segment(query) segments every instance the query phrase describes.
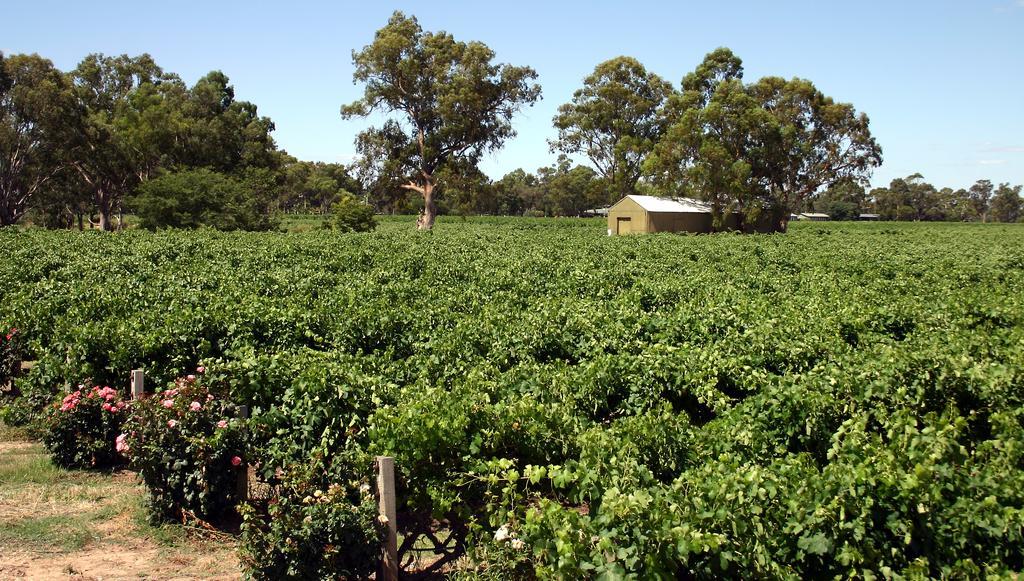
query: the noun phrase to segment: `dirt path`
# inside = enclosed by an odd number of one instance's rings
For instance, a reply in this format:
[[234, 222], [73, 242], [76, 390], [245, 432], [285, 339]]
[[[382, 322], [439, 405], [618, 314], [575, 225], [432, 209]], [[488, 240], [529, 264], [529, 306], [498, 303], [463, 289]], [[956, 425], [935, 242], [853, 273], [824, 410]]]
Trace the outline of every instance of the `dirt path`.
[[237, 579], [241, 577], [233, 538], [228, 536], [202, 536], [177, 526], [154, 527], [145, 522], [144, 489], [132, 472], [105, 474], [61, 470], [53, 467], [42, 445], [20, 438], [6, 429], [0, 442], [0, 579]]

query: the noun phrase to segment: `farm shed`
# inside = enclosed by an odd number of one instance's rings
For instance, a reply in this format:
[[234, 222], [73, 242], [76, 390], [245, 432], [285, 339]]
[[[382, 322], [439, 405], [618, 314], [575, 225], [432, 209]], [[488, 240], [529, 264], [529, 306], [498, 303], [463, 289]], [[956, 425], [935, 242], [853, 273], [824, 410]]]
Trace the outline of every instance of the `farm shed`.
[[[711, 206], [704, 202], [688, 198], [661, 198], [653, 196], [635, 195], [628, 195], [608, 209], [608, 235], [622, 235], [636, 233], [677, 232], [709, 233], [714, 231]], [[757, 232], [774, 232], [771, 216], [766, 215], [752, 229]], [[738, 213], [734, 213], [726, 217], [724, 230], [736, 229], [740, 222]]]
[[830, 215], [825, 213], [803, 213], [798, 216], [798, 220], [821, 221], [830, 221]]
[[712, 232], [712, 216], [710, 206], [702, 202], [685, 198], [671, 199], [640, 195], [628, 195], [608, 209], [609, 235], [622, 235], [634, 233], [671, 232]]

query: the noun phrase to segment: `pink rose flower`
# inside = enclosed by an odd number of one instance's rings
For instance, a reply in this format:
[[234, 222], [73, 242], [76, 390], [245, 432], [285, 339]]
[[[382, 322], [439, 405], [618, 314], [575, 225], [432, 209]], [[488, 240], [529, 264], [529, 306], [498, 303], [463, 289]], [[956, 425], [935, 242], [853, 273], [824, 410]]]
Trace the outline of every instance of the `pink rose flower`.
[[125, 434], [120, 434], [115, 441], [116, 442], [115, 447], [116, 451], [121, 454], [127, 454], [130, 450], [129, 446], [126, 441], [127, 435]]
[[169, 428], [173, 428], [177, 425], [177, 421], [172, 419], [167, 422], [167, 425]]
[[206, 369], [204, 366], [199, 366], [196, 368], [196, 372], [200, 374], [205, 373]]
[[194, 412], [200, 410], [202, 406], [201, 405], [198, 401], [192, 401], [190, 405], [189, 409]]
[[240, 466], [242, 462], [241, 458], [238, 456], [233, 456], [231, 460], [231, 464], [236, 467]]
[[228, 421], [225, 419], [221, 419], [217, 424], [217, 428], [222, 429], [226, 428], [228, 425]]
[[196, 376], [191, 374], [189, 375], [187, 375], [186, 378], [189, 381], [194, 381], [196, 380]]
[[173, 400], [167, 399], [162, 402], [162, 404], [165, 408], [169, 408], [173, 407], [174, 403]]
[[104, 411], [111, 412], [115, 411], [114, 410], [113, 406], [109, 403], [108, 402], [104, 402], [101, 407]]

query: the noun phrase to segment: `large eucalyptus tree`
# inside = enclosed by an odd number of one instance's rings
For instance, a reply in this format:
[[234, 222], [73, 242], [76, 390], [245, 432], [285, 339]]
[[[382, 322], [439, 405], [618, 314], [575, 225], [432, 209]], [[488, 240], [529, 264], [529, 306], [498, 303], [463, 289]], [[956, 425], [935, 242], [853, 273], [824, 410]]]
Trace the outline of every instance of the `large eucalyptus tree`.
[[510, 121], [522, 107], [532, 105], [540, 97], [540, 87], [533, 83], [537, 75], [532, 68], [493, 63], [495, 53], [483, 43], [456, 41], [449, 32], [424, 32], [416, 18], [395, 11], [386, 26], [377, 31], [373, 42], [354, 54], [354, 81], [365, 84], [364, 97], [341, 108], [343, 118], [368, 115], [375, 110], [395, 115], [381, 127], [368, 129], [357, 137], [357, 148], [362, 156], [362, 173], [376, 181], [391, 181], [422, 196], [424, 207], [416, 226], [423, 231], [432, 227], [437, 213], [436, 198], [440, 175], [445, 169], [467, 164], [475, 165], [484, 153], [495, 150], [516, 133]]

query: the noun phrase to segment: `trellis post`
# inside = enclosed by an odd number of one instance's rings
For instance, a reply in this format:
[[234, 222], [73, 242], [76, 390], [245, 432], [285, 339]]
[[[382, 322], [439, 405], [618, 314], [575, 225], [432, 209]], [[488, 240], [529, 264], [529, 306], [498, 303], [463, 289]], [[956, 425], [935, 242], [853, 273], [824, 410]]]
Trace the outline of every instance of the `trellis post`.
[[376, 457], [379, 512], [379, 520], [386, 526], [387, 532], [383, 549], [382, 562], [383, 580], [388, 581], [396, 581], [398, 576], [397, 525], [396, 493], [395, 486], [395, 463], [393, 457], [380, 456]]
[[130, 380], [131, 399], [136, 400], [141, 399], [145, 393], [145, 377], [144, 370], [140, 369], [131, 370]]

